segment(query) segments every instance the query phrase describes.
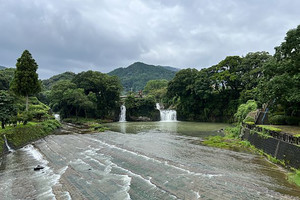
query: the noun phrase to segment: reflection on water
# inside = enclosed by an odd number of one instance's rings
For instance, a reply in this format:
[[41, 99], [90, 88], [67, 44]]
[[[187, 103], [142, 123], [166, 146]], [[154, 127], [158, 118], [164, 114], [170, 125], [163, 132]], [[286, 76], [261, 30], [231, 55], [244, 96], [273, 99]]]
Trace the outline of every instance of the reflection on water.
[[229, 124], [219, 123], [210, 123], [190, 122], [129, 122], [125, 123], [112, 123], [104, 124], [108, 127], [113, 131], [120, 132], [126, 134], [132, 134], [152, 132], [162, 132], [174, 134], [184, 135], [197, 137], [201, 137], [211, 135], [222, 135], [219, 130], [225, 128]]

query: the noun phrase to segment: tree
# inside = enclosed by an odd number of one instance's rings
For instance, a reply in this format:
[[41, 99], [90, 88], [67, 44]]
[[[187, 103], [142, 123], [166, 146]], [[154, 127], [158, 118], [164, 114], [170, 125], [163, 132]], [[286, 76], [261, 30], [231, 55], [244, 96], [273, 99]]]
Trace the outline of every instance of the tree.
[[263, 79], [259, 85], [259, 95], [261, 103], [269, 103], [271, 102], [274, 106], [280, 104], [283, 108], [286, 115], [295, 116], [300, 116], [300, 52], [300, 24], [296, 29], [292, 29], [287, 32], [284, 43], [283, 41], [280, 46], [274, 48], [276, 51], [273, 59], [272, 59], [264, 65], [263, 71], [264, 75]]
[[144, 88], [144, 92], [147, 94], [155, 97], [156, 101], [161, 101], [166, 95], [168, 83], [168, 81], [164, 79], [159, 79], [161, 80], [152, 80], [148, 81], [145, 87]]
[[83, 88], [86, 95], [92, 94], [93, 93], [96, 97], [96, 102], [97, 107], [95, 111], [96, 117], [100, 117], [103, 118], [108, 115], [111, 110], [119, 109], [119, 104], [120, 93], [122, 89], [121, 84], [119, 80], [116, 76], [110, 76], [106, 74], [99, 72], [88, 70], [90, 71], [78, 73], [72, 81], [72, 82], [76, 84], [78, 88]]
[[18, 95], [26, 97], [26, 111], [28, 111], [28, 97], [29, 95], [33, 95], [41, 91], [41, 87], [40, 83], [38, 79], [38, 74], [36, 73], [38, 66], [37, 64], [28, 50], [25, 50], [22, 54], [20, 58], [17, 59], [16, 68], [16, 69], [13, 80], [11, 85], [11, 89]]
[[16, 108], [14, 105], [14, 100], [13, 96], [11, 96], [8, 92], [1, 90], [0, 93], [0, 120], [2, 125], [2, 129], [4, 129], [7, 122], [9, 122], [12, 118], [13, 117], [17, 115]]

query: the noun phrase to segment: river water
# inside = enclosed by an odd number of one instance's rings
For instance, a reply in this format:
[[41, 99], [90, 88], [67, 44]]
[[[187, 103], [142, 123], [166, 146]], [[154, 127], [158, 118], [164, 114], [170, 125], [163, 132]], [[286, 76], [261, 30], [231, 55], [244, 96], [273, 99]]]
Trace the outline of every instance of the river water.
[[[118, 200], [127, 199], [143, 199], [147, 200], [156, 199], [300, 199], [300, 189], [287, 182], [284, 171], [259, 156], [243, 152], [236, 152], [203, 146], [198, 143], [208, 135], [219, 135], [218, 129], [224, 128], [226, 124], [178, 122], [174, 123], [153, 122], [145, 123], [130, 123], [109, 123], [111, 130], [103, 133], [85, 134], [52, 135], [7, 155], [1, 159], [0, 176], [0, 199], [114, 199]], [[44, 166], [44, 170], [36, 171], [32, 170], [38, 164]]]

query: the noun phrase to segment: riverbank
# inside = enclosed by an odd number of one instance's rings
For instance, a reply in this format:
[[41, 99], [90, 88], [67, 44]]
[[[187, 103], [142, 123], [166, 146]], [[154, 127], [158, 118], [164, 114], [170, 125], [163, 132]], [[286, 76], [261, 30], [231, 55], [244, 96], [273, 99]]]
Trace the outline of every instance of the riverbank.
[[[225, 135], [223, 136], [212, 136], [208, 137], [203, 141], [200, 143], [204, 145], [212, 147], [227, 149], [235, 151], [240, 151], [252, 153], [264, 156], [267, 159], [273, 163], [281, 166], [289, 170], [289, 173], [287, 173], [287, 179], [300, 187], [300, 170], [298, 170], [292, 167], [290, 167], [286, 161], [278, 159], [260, 149], [257, 148], [253, 145], [247, 140], [243, 140], [239, 137], [241, 133], [242, 127], [240, 126], [236, 126], [234, 127], [227, 127], [224, 131]], [[266, 138], [271, 137], [265, 133], [261, 134], [261, 138], [268, 137]]]
[[4, 135], [6, 136], [7, 142], [10, 147], [14, 149], [17, 149], [22, 147], [28, 144], [44, 137], [51, 134], [62, 125], [56, 120], [46, 120], [48, 121], [38, 122], [40, 123], [34, 122], [30, 122], [26, 125], [20, 124], [15, 127], [13, 126], [7, 126], [6, 129], [1, 129], [0, 132], [0, 155], [3, 155], [7, 150], [7, 148], [5, 144]]

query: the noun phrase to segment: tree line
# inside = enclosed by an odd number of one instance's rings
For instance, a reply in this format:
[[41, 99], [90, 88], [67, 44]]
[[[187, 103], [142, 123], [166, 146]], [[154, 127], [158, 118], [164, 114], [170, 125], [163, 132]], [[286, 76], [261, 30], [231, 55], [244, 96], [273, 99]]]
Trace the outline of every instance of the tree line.
[[300, 115], [300, 24], [297, 28], [289, 30], [286, 35], [285, 40], [281, 45], [275, 48], [275, 54], [272, 56], [265, 52], [261, 52], [249, 53], [245, 56], [228, 56], [216, 65], [199, 71], [195, 69], [185, 69], [178, 72], [173, 80], [168, 83], [167, 90], [164, 101], [170, 105], [175, 105], [178, 113], [178, 117], [184, 120], [215, 121], [225, 121], [230, 122], [234, 121], [234, 114], [237, 110], [238, 105], [245, 103], [252, 99], [256, 101], [260, 107], [264, 104], [272, 111], [274, 119], [280, 120], [291, 119], [291, 124], [298, 124]]

